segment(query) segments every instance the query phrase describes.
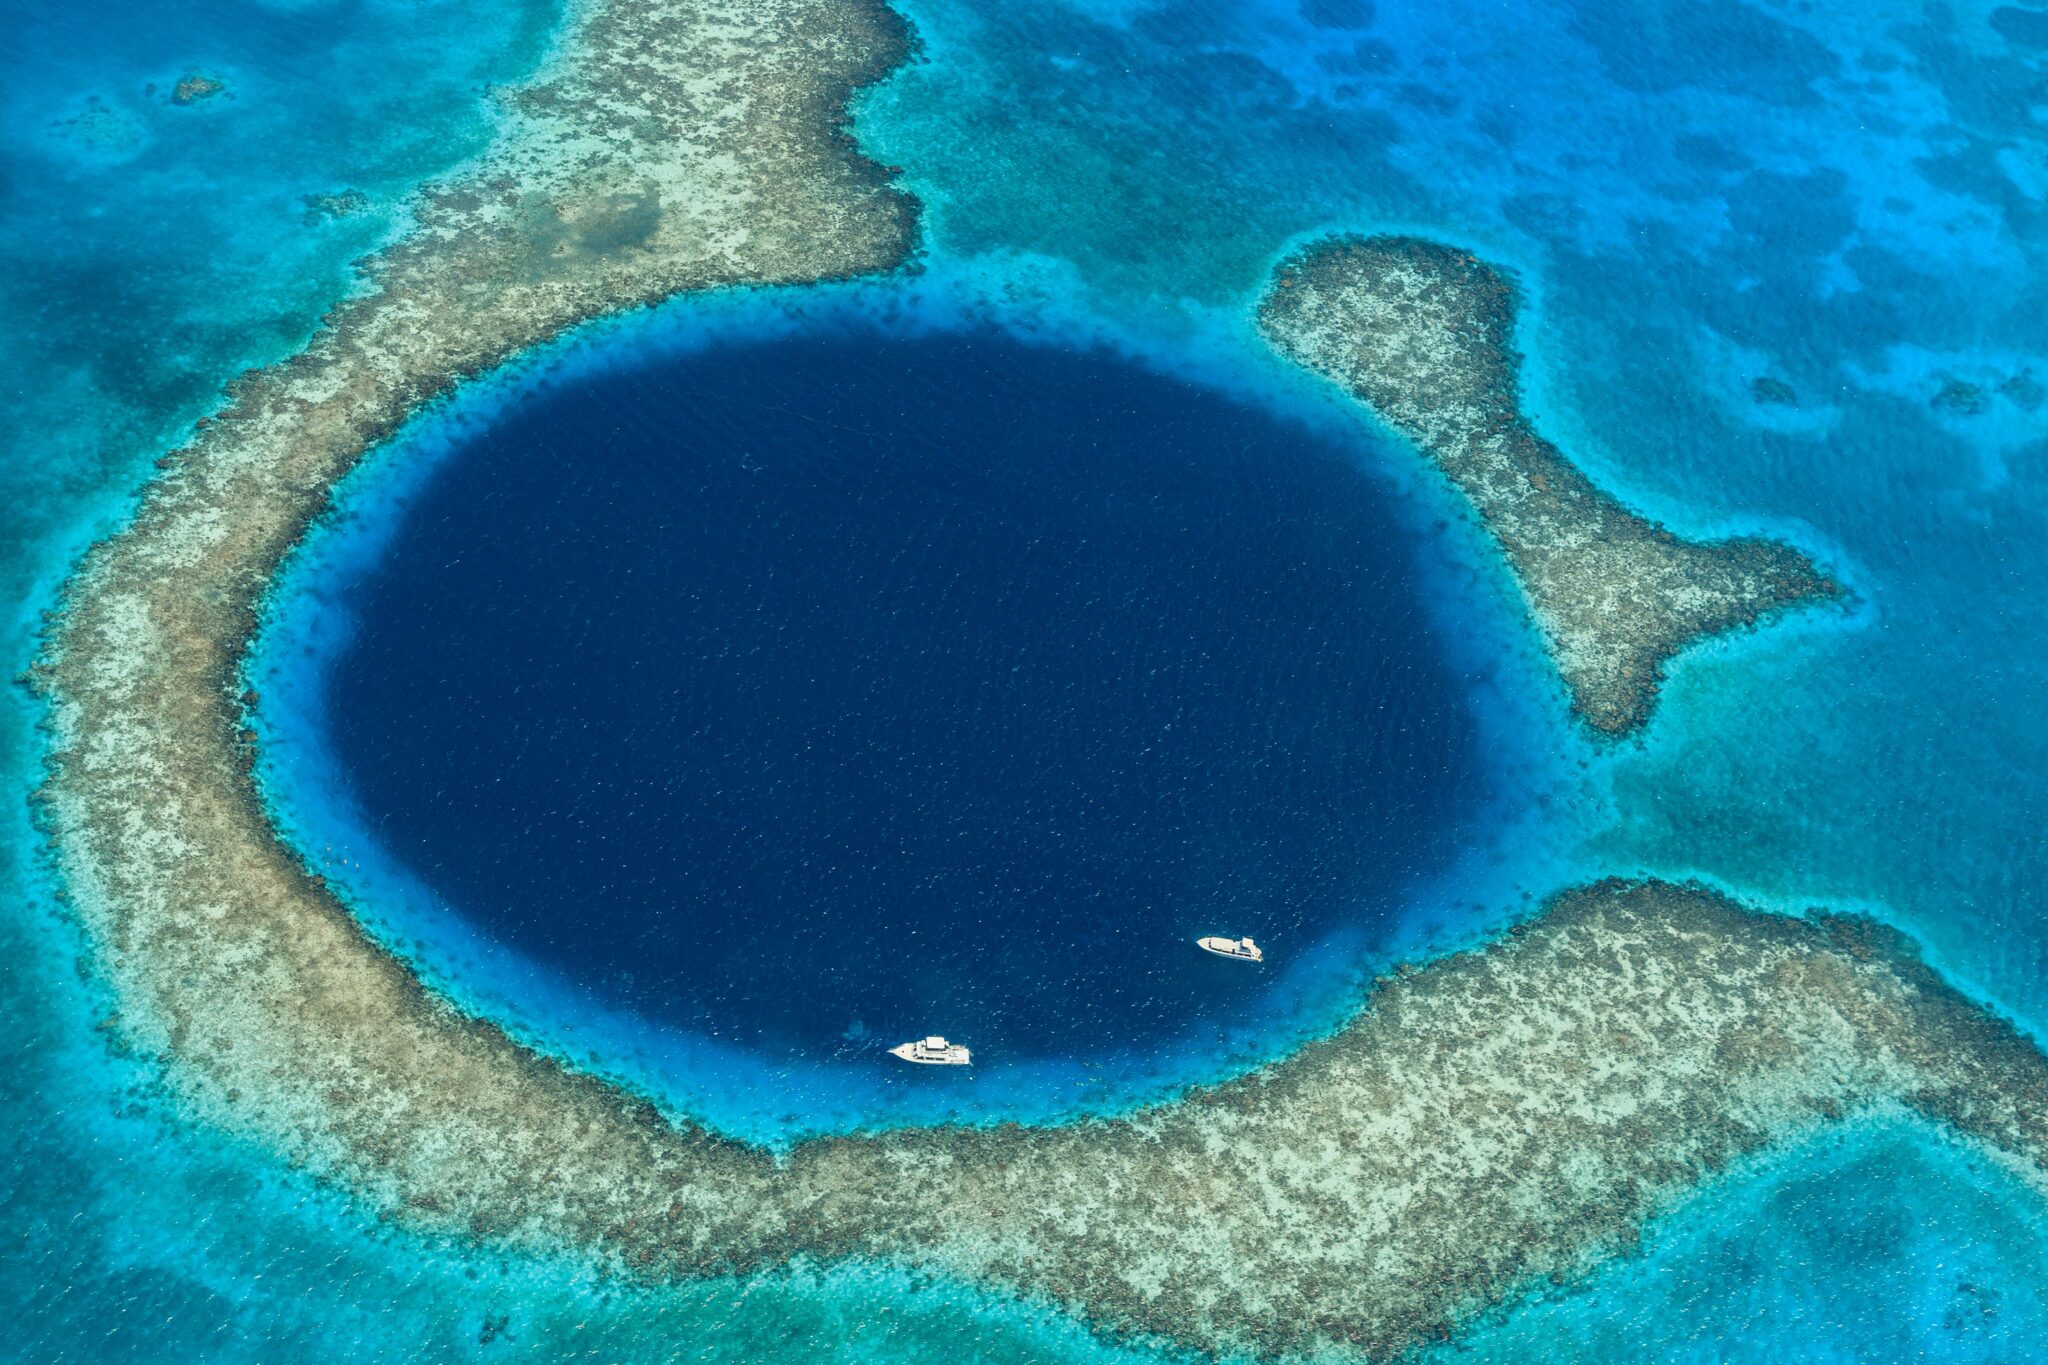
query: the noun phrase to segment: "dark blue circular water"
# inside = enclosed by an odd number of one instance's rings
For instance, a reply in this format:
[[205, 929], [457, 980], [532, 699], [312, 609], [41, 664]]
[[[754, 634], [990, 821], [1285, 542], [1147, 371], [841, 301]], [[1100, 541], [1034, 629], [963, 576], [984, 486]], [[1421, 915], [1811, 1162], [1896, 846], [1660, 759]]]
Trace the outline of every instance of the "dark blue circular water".
[[471, 923], [618, 1007], [778, 1050], [812, 1052], [939, 1031], [1013, 1056], [1140, 1048], [1251, 1004], [1263, 971], [1200, 955], [1193, 935], [1251, 933], [1284, 962], [1339, 926], [1373, 926], [1447, 856], [1483, 785], [1467, 703], [1418, 602], [1410, 542], [1355, 456], [1272, 414], [1107, 357], [952, 335], [783, 339], [670, 361], [544, 394], [503, 417], [438, 468], [371, 576], [349, 588], [359, 628], [329, 677], [328, 740], [374, 832]]

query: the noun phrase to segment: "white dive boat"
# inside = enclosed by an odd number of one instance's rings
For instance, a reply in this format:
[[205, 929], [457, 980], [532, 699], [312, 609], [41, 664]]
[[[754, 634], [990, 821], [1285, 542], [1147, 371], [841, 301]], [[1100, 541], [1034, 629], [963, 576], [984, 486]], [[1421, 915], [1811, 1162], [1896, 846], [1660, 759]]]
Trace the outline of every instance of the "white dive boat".
[[945, 1065], [963, 1066], [971, 1064], [971, 1051], [966, 1046], [950, 1043], [944, 1037], [933, 1035], [889, 1049], [892, 1055], [907, 1062], [928, 1065]]
[[1209, 936], [1196, 939], [1197, 945], [1205, 951], [1219, 956], [1262, 963], [1264, 953], [1249, 936], [1237, 940], [1218, 936]]

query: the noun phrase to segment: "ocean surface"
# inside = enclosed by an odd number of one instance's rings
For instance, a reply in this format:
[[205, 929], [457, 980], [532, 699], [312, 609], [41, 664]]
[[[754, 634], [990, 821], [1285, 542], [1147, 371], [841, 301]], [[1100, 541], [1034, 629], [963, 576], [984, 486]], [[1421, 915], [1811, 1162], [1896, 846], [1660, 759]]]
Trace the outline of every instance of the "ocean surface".
[[[904, 1080], [885, 1046], [942, 1031], [977, 1048], [976, 1087], [1014, 1062], [1056, 1058], [1099, 1066], [1194, 1036], [1197, 1058], [1246, 1023], [1268, 974], [1199, 953], [1202, 933], [1253, 934], [1280, 958], [1345, 961], [1318, 949], [1336, 933], [1371, 942], [1419, 885], [1451, 864], [1490, 797], [1465, 690], [1420, 601], [1411, 531], [1351, 450], [1260, 409], [1114, 358], [968, 333], [897, 339], [820, 323], [823, 334], [723, 347], [551, 390], [503, 413], [443, 459], [359, 580], [316, 572], [318, 625], [346, 613], [346, 640], [312, 679], [268, 657], [305, 658], [281, 637], [255, 668], [261, 693], [319, 694], [313, 722], [275, 726], [272, 784], [333, 881], [374, 860], [409, 870], [482, 943], [631, 1021], [721, 1039], [767, 1061], [798, 1057]], [[443, 937], [427, 910], [412, 937]]]
[[[2048, 10], [1983, 4], [1401, 3], [1003, 5], [992, 0], [907, 0], [922, 58], [859, 103], [855, 134], [929, 205], [926, 269], [914, 281], [686, 302], [582, 332], [432, 412], [350, 483], [343, 511], [281, 584], [263, 651], [266, 790], [308, 854], [386, 824], [377, 844], [341, 850], [361, 914], [444, 989], [535, 1038], [752, 1137], [955, 1114], [1033, 1118], [1121, 1106], [1272, 1054], [1335, 1022], [1356, 980], [1392, 955], [1470, 943], [1573, 877], [1619, 871], [1701, 876], [1762, 904], [1859, 908], [1905, 926], [1951, 976], [2030, 1026], [2048, 1014], [2048, 730], [2048, 489]], [[1386, 615], [1332, 629], [1319, 661], [1392, 658], [1453, 680], [1425, 700], [1433, 768], [1408, 794], [1478, 792], [1439, 850], [1346, 844], [1371, 807], [1299, 820], [1297, 849], [1237, 902], [1289, 907], [1288, 960], [1215, 1009], [1210, 1040], [1145, 1025], [1137, 996], [1109, 1004], [1145, 1046], [1085, 1075], [1026, 1019], [1014, 1037], [1033, 1062], [975, 1092], [914, 1091], [803, 1057], [829, 1031], [899, 1027], [866, 997], [824, 1002], [764, 1071], [759, 1037], [691, 1039], [689, 1011], [732, 1003], [603, 994], [611, 966], [512, 928], [521, 908], [468, 881], [448, 808], [433, 848], [398, 845], [422, 795], [351, 788], [346, 708], [326, 705], [317, 680], [373, 658], [399, 564], [489, 532], [462, 488], [584, 509], [683, 468], [658, 431], [619, 436], [722, 367], [793, 385], [847, 327], [881, 327], [857, 401], [895, 422], [918, 383], [1000, 354], [1079, 394], [1093, 381], [1191, 415], [1205, 444], [1132, 523], [1161, 533], [1251, 477], [1228, 429], [1283, 432], [1256, 506], [1318, 505], [1319, 517], [1230, 551], [1350, 567]], [[484, 88], [532, 69], [560, 19], [554, 5], [243, 3], [0, 5], [0, 349], [9, 440], [0, 475], [9, 673], [24, 665], [75, 555], [120, 523], [150, 467], [240, 370], [298, 346], [419, 182], [458, 166], [489, 136]], [[155, 1097], [147, 1064], [109, 1051], [77, 928], [56, 912], [26, 804], [38, 772], [35, 705], [16, 687], [0, 712], [0, 1113], [17, 1142], [0, 1164], [0, 1301], [15, 1307], [7, 1351], [24, 1360], [1074, 1360], [1125, 1355], [1064, 1318], [861, 1265], [643, 1295], [396, 1235], [224, 1135], [188, 1128]], [[1253, 291], [1288, 244], [1328, 228], [1403, 229], [1450, 239], [1521, 270], [1532, 304], [1521, 335], [1535, 420], [1600, 480], [1684, 532], [1772, 531], [1825, 560], [1855, 601], [1689, 654], [1640, 740], [1601, 747], [1574, 731], [1495, 560], [1414, 459], [1262, 353], [1247, 320]], [[2026, 1361], [2048, 1337], [2048, 1226], [2037, 1203], [1921, 1125], [1875, 1121], [1729, 1174], [1651, 1230], [1638, 1254], [1495, 1315], [1445, 1359]], [[1104, 397], [1089, 480], [1041, 441], [888, 440], [888, 454], [924, 468], [869, 530], [981, 493], [1069, 498], [1044, 527], [1073, 537], [1100, 478], [1159, 479]], [[767, 502], [728, 457], [695, 524], [707, 539], [746, 506], [817, 554], [825, 479], [778, 466]], [[599, 550], [566, 531], [526, 538], [568, 564], [608, 650]], [[820, 435], [797, 455], [862, 471], [880, 500], [879, 447]], [[1170, 895], [1131, 896], [1132, 943], [1184, 929]], [[545, 599], [539, 561], [497, 569], [506, 613]], [[693, 563], [733, 594], [762, 578], [692, 541]], [[1251, 645], [1187, 593], [1181, 629]], [[560, 432], [558, 477], [545, 477], [515, 432]], [[1382, 761], [1389, 730], [1351, 714], [1330, 723]], [[394, 677], [351, 703], [422, 716]], [[755, 439], [730, 408], [714, 436], [729, 457]], [[612, 926], [646, 930], [631, 897], [602, 898]], [[1242, 578], [1198, 585], [1218, 609], [1257, 587]], [[1204, 664], [1201, 685], [1281, 687]], [[1286, 742], [1341, 770], [1306, 723]], [[631, 1022], [676, 1003], [661, 1044]], [[171, 94], [190, 75], [223, 89], [182, 105]], [[1139, 631], [1102, 603], [1071, 619]]]

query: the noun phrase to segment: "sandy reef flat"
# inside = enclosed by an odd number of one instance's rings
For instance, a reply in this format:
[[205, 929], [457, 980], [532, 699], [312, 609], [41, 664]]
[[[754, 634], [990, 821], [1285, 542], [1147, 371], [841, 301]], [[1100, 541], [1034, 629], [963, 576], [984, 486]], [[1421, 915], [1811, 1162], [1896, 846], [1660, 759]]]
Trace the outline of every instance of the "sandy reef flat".
[[1470, 502], [1509, 562], [1580, 715], [1597, 730], [1616, 735], [1641, 727], [1651, 712], [1666, 661], [1693, 640], [1757, 622], [1794, 604], [1838, 596], [1838, 586], [1795, 549], [1763, 538], [1689, 542], [1632, 511], [1593, 484], [1555, 445], [1538, 436], [1521, 410], [1513, 336], [1520, 305], [1513, 283], [1500, 271], [1456, 248], [1413, 237], [1339, 237], [1316, 243], [1281, 263], [1259, 309], [1259, 328], [1279, 352], [1342, 386], [1418, 447]]
[[[239, 667], [266, 585], [342, 474], [422, 402], [577, 321], [687, 289], [856, 275], [897, 266], [912, 248], [915, 210], [836, 131], [848, 91], [902, 60], [907, 35], [890, 13], [864, 4], [586, 4], [537, 83], [511, 96], [504, 138], [473, 170], [423, 197], [416, 224], [299, 357], [237, 381], [221, 414], [163, 464], [131, 529], [93, 549], [71, 586], [34, 678], [49, 700], [50, 765], [38, 812], [129, 1048], [158, 1059], [166, 1098], [186, 1119], [246, 1135], [410, 1229], [496, 1248], [585, 1255], [616, 1273], [654, 1281], [869, 1253], [1074, 1307], [1099, 1325], [1202, 1349], [1285, 1355], [1334, 1345], [1385, 1359], [1542, 1279], [1577, 1275], [1734, 1158], [1872, 1107], [1903, 1106], [1956, 1129], [2041, 1188], [2048, 1067], [2030, 1042], [1937, 979], [1899, 936], [1863, 919], [1756, 915], [1698, 887], [1610, 882], [1564, 894], [1508, 939], [1388, 976], [1343, 1029], [1280, 1064], [1127, 1116], [1051, 1128], [934, 1129], [812, 1141], [781, 1157], [666, 1118], [647, 1102], [521, 1048], [493, 1025], [457, 1014], [375, 944], [268, 826], [252, 780]], [[1499, 504], [1543, 514], [1602, 575], [1696, 573], [1720, 588], [1617, 639], [1571, 610], [1572, 555], [1523, 576], [1539, 609], [1586, 621], [1565, 666], [1594, 723], [1632, 723], [1640, 683], [1682, 636], [1765, 610], [1807, 581], [1787, 550], [1679, 547], [1591, 492]], [[1359, 369], [1347, 311], [1378, 297], [1334, 261], [1322, 287], [1295, 269], [1328, 325], [1292, 330], [1399, 426], [1402, 381], [1451, 380], [1491, 355], [1494, 368], [1429, 401], [1490, 408], [1525, 454], [1535, 440], [1507, 409], [1506, 306], [1438, 310], [1487, 323], [1478, 348], [1384, 384]], [[1429, 441], [1485, 443], [1424, 405], [1412, 420]], [[1498, 292], [1498, 277], [1476, 268], [1423, 283]], [[1650, 558], [1603, 558], [1608, 534]]]

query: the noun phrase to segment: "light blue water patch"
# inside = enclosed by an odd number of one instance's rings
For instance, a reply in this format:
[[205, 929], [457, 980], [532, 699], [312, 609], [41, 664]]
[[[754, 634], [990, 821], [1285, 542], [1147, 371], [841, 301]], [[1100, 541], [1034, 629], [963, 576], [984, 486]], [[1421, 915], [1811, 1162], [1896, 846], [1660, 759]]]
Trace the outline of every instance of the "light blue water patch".
[[2036, 1358], [2048, 1326], [2048, 1225], [2037, 1197], [1973, 1148], [1950, 1141], [1916, 1119], [1892, 1118], [1824, 1134], [1801, 1149], [1756, 1162], [1650, 1232], [1638, 1253], [1567, 1289], [1551, 1289], [1430, 1359], [1448, 1362], [1619, 1361], [1728, 1365], [1738, 1362], [2017, 1362]]
[[[981, 1054], [971, 1086], [935, 1086], [927, 1073], [776, 1057], [623, 1014], [503, 943], [482, 935], [384, 847], [364, 818], [325, 739], [327, 669], [356, 626], [333, 588], [366, 575], [437, 460], [524, 395], [585, 382], [609, 369], [645, 369], [709, 347], [889, 320], [886, 335], [914, 336], [1004, 317], [972, 279], [930, 274], [917, 283], [689, 301], [599, 328], [550, 349], [441, 407], [347, 481], [335, 507], [280, 576], [249, 671], [265, 796], [291, 843], [347, 897], [361, 919], [448, 995], [541, 1048], [612, 1076], [724, 1131], [779, 1145], [809, 1132], [931, 1121], [1048, 1121], [1081, 1112], [1114, 1112], [1255, 1065], [1338, 1025], [1356, 1006], [1372, 973], [1392, 959], [1470, 941], [1529, 903], [1542, 878], [1544, 811], [1579, 780], [1568, 757], [1577, 751], [1548, 669], [1524, 649], [1523, 627], [1495, 583], [1471, 564], [1469, 528], [1431, 521], [1438, 492], [1395, 484], [1392, 510], [1424, 543], [1425, 600], [1456, 669], [1473, 679], [1481, 749], [1495, 789], [1470, 826], [1476, 837], [1448, 869], [1419, 888], [1388, 934], [1381, 909], [1315, 943], [1288, 945], [1253, 1020], [1203, 1030], [1164, 1050], [1097, 1049], [1086, 1061]], [[1070, 320], [1046, 306], [1020, 316], [1021, 336], [1083, 348], [1111, 344], [1144, 363], [1221, 387], [1337, 437], [1371, 464], [1379, 455], [1355, 413], [1268, 356], [1241, 314], [1218, 315], [1199, 337], [1160, 342]]]
[[[386, 236], [405, 192], [482, 149], [491, 127], [486, 88], [533, 69], [560, 9], [556, 0], [478, 7], [443, 0], [343, 0], [290, 6], [234, 0], [205, 4], [50, 5], [11, 0], [0, 7], [0, 200], [0, 364], [10, 380], [0, 392], [9, 450], [0, 463], [0, 570], [10, 605], [47, 595], [54, 574], [90, 535], [111, 529], [153, 456], [217, 401], [220, 385], [240, 370], [290, 354], [352, 283], [349, 264]], [[173, 101], [177, 82], [192, 74], [221, 82], [220, 92], [182, 106]]]
[[[1994, 213], [1914, 167], [1959, 111], [1945, 80], [2011, 87], [2021, 58], [1977, 19], [1920, 17], [1917, 6], [1820, 14], [1772, 6], [1662, 4], [1361, 6], [1334, 24], [1329, 14], [1295, 3], [1005, 6], [978, 0], [914, 0], [908, 6], [932, 59], [866, 97], [861, 132], [878, 153], [905, 165], [936, 206], [935, 237], [957, 252], [1028, 249], [1073, 260], [1101, 285], [1177, 299], [1235, 292], [1251, 284], [1266, 244], [1325, 221], [1412, 222], [1525, 246], [1531, 254], [1632, 255], [1646, 243], [1674, 240], [1701, 254], [1754, 237], [1759, 220], [1782, 232], [1825, 230], [1824, 198], [1790, 211], [1755, 195], [1811, 168], [1855, 197], [1874, 234], [1940, 233], [1986, 267], [2019, 263]], [[2025, 109], [1992, 99], [1984, 117], [2025, 120]], [[1943, 60], [1934, 42], [1970, 44], [1969, 56]]]

